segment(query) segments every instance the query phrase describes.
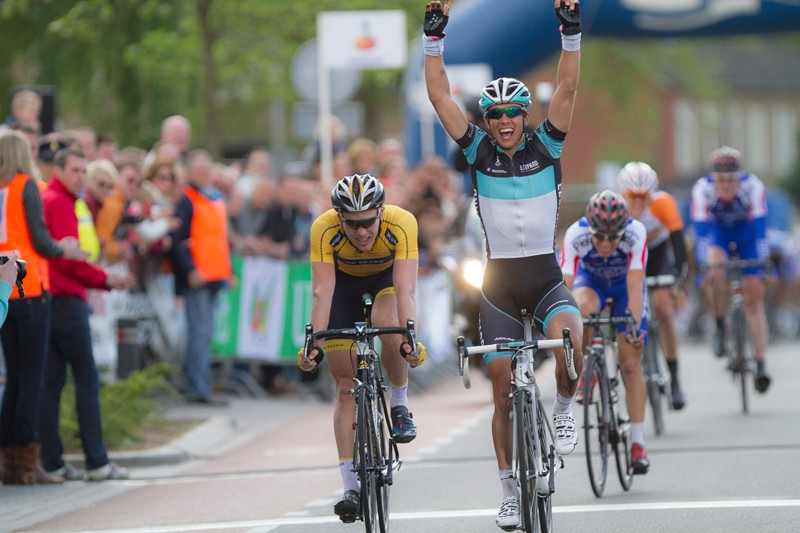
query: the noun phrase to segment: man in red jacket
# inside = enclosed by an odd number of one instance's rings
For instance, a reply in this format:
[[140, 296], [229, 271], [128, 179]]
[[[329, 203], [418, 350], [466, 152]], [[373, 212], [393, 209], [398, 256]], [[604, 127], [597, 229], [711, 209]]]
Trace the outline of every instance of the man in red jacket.
[[[132, 286], [135, 280], [132, 275], [107, 271], [86, 261], [55, 258], [49, 260], [49, 275], [52, 298], [52, 315], [49, 348], [45, 369], [40, 418], [40, 429], [42, 445], [41, 462], [46, 471], [58, 473], [68, 480], [84, 478], [83, 474], [63, 461], [63, 447], [59, 432], [59, 414], [61, 394], [66, 378], [68, 364], [72, 372], [76, 391], [76, 404], [81, 440], [86, 462], [85, 478], [92, 481], [108, 479], [126, 479], [129, 472], [109, 460], [102, 433], [99, 399], [99, 379], [93, 356], [86, 288], [123, 290]], [[86, 160], [82, 152], [72, 149], [64, 149], [55, 156], [55, 174], [43, 192], [42, 197], [46, 225], [54, 239], [79, 236], [79, 221], [75, 212], [75, 203], [81, 191], [85, 174]], [[90, 220], [81, 222], [92, 224]]]

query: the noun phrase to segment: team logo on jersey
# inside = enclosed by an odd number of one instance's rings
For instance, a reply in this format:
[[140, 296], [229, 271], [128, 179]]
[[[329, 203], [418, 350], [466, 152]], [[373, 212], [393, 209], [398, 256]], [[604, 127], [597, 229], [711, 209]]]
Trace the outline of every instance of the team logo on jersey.
[[340, 230], [334, 235], [330, 241], [330, 245], [334, 248], [336, 248], [341, 242], [344, 237], [344, 233]]
[[390, 244], [395, 245], [399, 242], [399, 239], [387, 228], [385, 232], [384, 231], [384, 235], [386, 239]]
[[496, 156], [495, 167], [500, 167], [502, 164], [500, 160], [499, 155]]
[[528, 172], [533, 171], [539, 168], [539, 164], [538, 160], [534, 160], [534, 161], [520, 165], [520, 171], [523, 172]]

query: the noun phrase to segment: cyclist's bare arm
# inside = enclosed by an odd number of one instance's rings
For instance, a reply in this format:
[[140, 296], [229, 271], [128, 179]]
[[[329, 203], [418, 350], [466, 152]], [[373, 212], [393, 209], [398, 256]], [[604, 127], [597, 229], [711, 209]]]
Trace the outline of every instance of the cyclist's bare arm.
[[[461, 110], [451, 96], [449, 83], [442, 56], [424, 55], [424, 64], [425, 80], [429, 99], [433, 106], [442, 125], [450, 137], [457, 140], [463, 137], [468, 127], [468, 121]], [[430, 12], [431, 9], [443, 9], [445, 16], [449, 16], [450, 0], [447, 0], [443, 3], [438, 1], [430, 2], [426, 5], [426, 11]]]
[[[562, 50], [558, 71], [556, 88], [552, 97], [548, 111], [548, 119], [555, 128], [565, 133], [569, 130], [570, 126], [580, 73], [580, 51], [570, 52]], [[570, 10], [580, 3], [576, 0], [555, 0], [553, 8], [558, 9], [563, 2]]]
[[566, 274], [562, 277], [564, 277], [564, 282], [566, 287], [571, 291], [574, 283], [574, 276], [572, 275]]
[[411, 319], [416, 320], [416, 290], [418, 263], [417, 259], [404, 259], [400, 260], [395, 260], [393, 267], [393, 282], [397, 303], [397, 310], [399, 322], [404, 324], [407, 319]]
[[[395, 260], [393, 268], [393, 282], [397, 304], [398, 317], [401, 323], [405, 324], [407, 319], [411, 319], [416, 321], [416, 286], [418, 266], [418, 261], [415, 259], [404, 259], [402, 260]], [[421, 354], [416, 350], [405, 358], [411, 366], [415, 367], [422, 363]]]
[[[628, 306], [632, 313], [638, 328], [641, 324], [643, 312], [643, 294], [644, 270], [637, 269], [627, 271], [626, 283], [628, 298]], [[633, 344], [639, 343], [643, 344], [641, 337]]]
[[311, 320], [312, 325], [315, 331], [319, 331], [327, 329], [331, 308], [332, 298], [336, 283], [335, 279], [335, 267], [332, 263], [318, 262], [311, 262], [312, 286], [312, 297]]

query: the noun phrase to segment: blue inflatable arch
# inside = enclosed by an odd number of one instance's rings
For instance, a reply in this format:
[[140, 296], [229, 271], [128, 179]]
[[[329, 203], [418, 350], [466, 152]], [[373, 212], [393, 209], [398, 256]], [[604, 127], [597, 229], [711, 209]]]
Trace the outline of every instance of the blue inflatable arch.
[[[582, 4], [583, 31], [587, 39], [596, 36], [620, 38], [702, 37], [800, 31], [800, 0], [585, 0]], [[493, 77], [506, 76], [521, 77], [558, 51], [561, 46], [551, 0], [455, 0], [445, 42], [445, 61], [448, 66], [463, 64], [485, 64], [489, 66]], [[431, 110], [424, 89], [421, 47], [415, 46], [405, 80], [405, 124], [409, 161], [414, 164], [427, 154], [434, 153], [444, 156], [452, 145], [435, 117], [431, 120]], [[421, 136], [421, 129], [432, 123], [433, 134]]]

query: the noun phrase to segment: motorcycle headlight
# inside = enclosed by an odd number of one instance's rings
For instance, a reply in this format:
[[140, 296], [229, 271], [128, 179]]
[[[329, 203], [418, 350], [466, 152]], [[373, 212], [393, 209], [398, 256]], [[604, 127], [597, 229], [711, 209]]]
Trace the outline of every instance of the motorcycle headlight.
[[462, 264], [462, 279], [475, 288], [480, 289], [482, 286], [484, 267], [482, 260], [471, 258], [473, 259], [465, 259]]

